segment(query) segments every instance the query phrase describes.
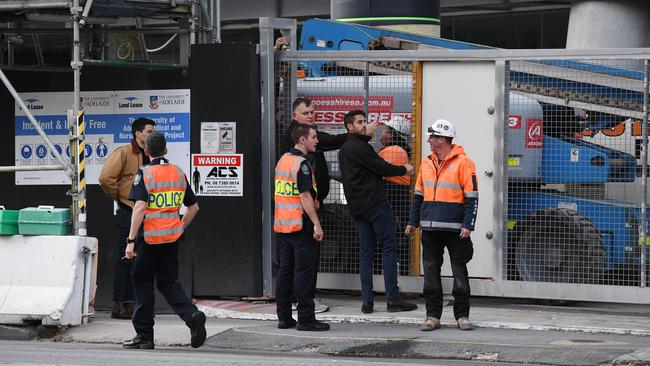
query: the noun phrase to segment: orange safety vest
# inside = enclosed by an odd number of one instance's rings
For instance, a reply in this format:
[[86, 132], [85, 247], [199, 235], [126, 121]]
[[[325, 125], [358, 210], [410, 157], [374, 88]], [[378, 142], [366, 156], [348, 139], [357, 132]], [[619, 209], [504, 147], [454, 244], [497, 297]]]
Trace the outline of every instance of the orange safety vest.
[[[384, 148], [379, 151], [378, 155], [387, 162], [393, 165], [400, 166], [405, 166], [408, 162], [408, 156], [405, 150], [401, 147], [397, 145], [393, 145]], [[385, 180], [394, 183], [401, 185], [410, 185], [410, 175], [408, 173], [402, 176], [398, 176], [384, 177]]]
[[148, 199], [146, 204], [144, 220], [144, 239], [147, 244], [156, 244], [171, 243], [177, 241], [183, 233], [183, 224], [179, 216], [179, 210], [183, 204], [186, 187], [186, 181], [183, 169], [171, 164], [148, 165], [142, 168], [144, 183], [148, 193]]
[[423, 202], [420, 215], [420, 226], [425, 229], [461, 229], [463, 224], [466, 199], [478, 199], [478, 190], [475, 165], [467, 156], [461, 146], [452, 145], [452, 150], [443, 162], [439, 162], [435, 155], [428, 157], [422, 161], [413, 194], [423, 196]]
[[[278, 233], [288, 233], [297, 232], [302, 230], [302, 221], [303, 209], [298, 188], [298, 182], [297, 178], [302, 162], [306, 160], [303, 156], [294, 155], [290, 153], [285, 153], [277, 164], [275, 170], [275, 192], [274, 231]], [[311, 171], [312, 179], [312, 188], [316, 191], [316, 182], [313, 170]]]

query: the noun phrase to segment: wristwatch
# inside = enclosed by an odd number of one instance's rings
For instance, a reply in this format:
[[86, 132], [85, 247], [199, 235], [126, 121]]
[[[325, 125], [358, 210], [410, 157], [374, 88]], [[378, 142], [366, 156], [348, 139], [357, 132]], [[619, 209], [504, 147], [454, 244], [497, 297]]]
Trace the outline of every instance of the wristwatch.
[[127, 238], [127, 244], [131, 243], [135, 243], [137, 241], [134, 239]]

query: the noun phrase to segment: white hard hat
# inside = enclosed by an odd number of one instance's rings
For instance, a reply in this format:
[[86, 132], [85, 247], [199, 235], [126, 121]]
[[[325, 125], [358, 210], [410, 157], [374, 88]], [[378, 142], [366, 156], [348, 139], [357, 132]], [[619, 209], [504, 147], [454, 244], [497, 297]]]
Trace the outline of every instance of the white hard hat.
[[453, 138], [456, 137], [455, 128], [451, 121], [446, 120], [442, 119], [438, 119], [427, 129], [427, 133], [430, 137], [432, 135], [437, 136], [441, 136]]
[[385, 122], [385, 125], [390, 127], [394, 129], [398, 132], [406, 136], [411, 136], [411, 129], [410, 122], [405, 118], [399, 115], [394, 115], [389, 121]]

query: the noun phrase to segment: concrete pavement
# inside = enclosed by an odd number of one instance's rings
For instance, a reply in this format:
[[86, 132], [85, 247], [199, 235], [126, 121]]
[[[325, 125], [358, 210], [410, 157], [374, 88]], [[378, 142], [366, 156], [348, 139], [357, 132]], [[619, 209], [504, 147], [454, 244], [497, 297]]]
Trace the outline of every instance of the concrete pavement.
[[[597, 303], [577, 303], [572, 306], [550, 306], [538, 305], [534, 300], [517, 299], [473, 298], [470, 318], [477, 327], [490, 328], [545, 331], [550, 330], [628, 335], [650, 336], [650, 306], [639, 305]], [[419, 305], [417, 310], [409, 312], [387, 313], [385, 301], [382, 297], [375, 298], [375, 311], [371, 314], [363, 314], [360, 309], [362, 301], [357, 297], [342, 295], [328, 295], [320, 298], [331, 308], [328, 312], [317, 314], [319, 320], [332, 322], [409, 324], [419, 325], [426, 316], [423, 299], [413, 300]], [[274, 303], [258, 303], [214, 300], [201, 300], [196, 305], [210, 317], [229, 319], [276, 320]], [[452, 306], [446, 306], [441, 321], [443, 326], [456, 327]]]
[[[446, 306], [442, 316], [443, 329], [433, 332], [419, 332], [419, 326], [425, 315], [423, 300], [415, 300], [419, 308], [414, 312], [387, 313], [384, 298], [376, 297], [374, 314], [362, 314], [360, 310], [361, 302], [358, 297], [330, 294], [320, 298], [330, 307], [330, 311], [316, 315], [319, 320], [332, 322], [331, 332], [318, 333], [276, 329], [275, 303], [222, 300], [199, 300], [196, 305], [208, 315], [206, 348], [268, 351], [317, 352], [332, 355], [394, 357], [448, 358], [498, 360], [516, 362], [532, 362], [531, 357], [546, 358], [549, 364], [584, 364], [595, 362], [624, 365], [650, 365], [650, 349], [646, 348], [650, 334], [650, 306], [596, 303], [578, 303], [573, 306], [543, 306], [531, 300], [515, 299], [473, 298], [471, 318], [478, 328], [473, 332], [462, 332], [456, 329], [451, 306]], [[130, 321], [112, 319], [106, 313], [98, 315], [88, 324], [68, 329], [57, 337], [59, 341], [118, 344], [134, 335]], [[156, 315], [155, 338], [157, 347], [174, 346], [187, 346], [189, 342], [189, 330], [176, 315]], [[564, 363], [556, 356], [570, 354], [576, 357]], [[523, 347], [536, 350], [534, 356], [522, 351]], [[579, 363], [578, 355], [591, 357]], [[586, 347], [594, 347], [583, 354], [579, 353]], [[0, 327], [0, 339], [4, 331]]]

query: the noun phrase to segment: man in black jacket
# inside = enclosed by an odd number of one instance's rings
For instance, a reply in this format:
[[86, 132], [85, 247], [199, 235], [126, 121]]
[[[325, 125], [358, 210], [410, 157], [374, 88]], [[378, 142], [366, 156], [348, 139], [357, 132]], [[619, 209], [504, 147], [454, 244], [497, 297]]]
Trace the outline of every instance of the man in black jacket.
[[373, 265], [375, 241], [379, 237], [383, 247], [383, 264], [385, 288], [387, 299], [387, 310], [391, 312], [416, 310], [417, 305], [401, 300], [397, 283], [397, 268], [395, 219], [388, 203], [382, 176], [399, 176], [413, 173], [413, 167], [408, 163], [404, 166], [396, 166], [388, 163], [377, 154], [365, 138], [367, 125], [365, 113], [358, 109], [345, 114], [345, 125], [350, 135], [339, 151], [339, 160], [344, 190], [349, 210], [356, 222], [360, 241], [360, 274], [363, 300], [362, 313], [373, 313], [374, 302], [373, 285]]
[[[307, 160], [312, 168], [316, 179], [317, 191], [316, 209], [318, 210], [329, 193], [330, 187], [330, 178], [324, 152], [328, 151], [339, 150], [348, 137], [348, 133], [334, 135], [318, 130], [317, 135], [318, 140], [317, 151], [306, 155]], [[301, 124], [314, 125], [315, 110], [311, 100], [305, 97], [299, 97], [293, 102], [292, 109], [292, 122], [285, 131], [281, 143], [281, 154], [288, 152], [294, 145], [291, 135], [296, 126]], [[315, 297], [317, 276], [314, 276], [311, 292], [312, 297], [315, 302], [315, 313], [326, 312], [330, 308], [321, 302]], [[377, 124], [373, 124], [368, 125], [367, 134], [363, 137], [368, 141], [374, 132]], [[318, 264], [320, 257], [319, 253], [316, 268], [318, 268]]]

